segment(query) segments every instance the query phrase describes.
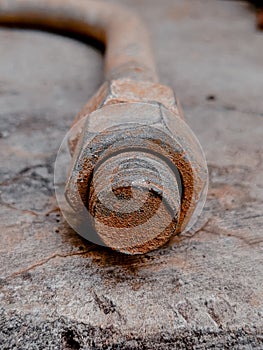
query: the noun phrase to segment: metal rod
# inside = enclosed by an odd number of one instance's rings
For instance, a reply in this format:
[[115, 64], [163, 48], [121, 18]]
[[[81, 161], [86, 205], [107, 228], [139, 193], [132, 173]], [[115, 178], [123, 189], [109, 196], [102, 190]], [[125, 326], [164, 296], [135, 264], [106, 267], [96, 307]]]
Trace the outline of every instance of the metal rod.
[[158, 80], [155, 64], [149, 40], [149, 36], [142, 21], [132, 12], [121, 6], [104, 2], [79, 0], [70, 1], [60, 0], [0, 0], [0, 22], [3, 24], [20, 24], [45, 26], [52, 29], [69, 30], [73, 32], [91, 36], [98, 40], [102, 41], [106, 46], [105, 69], [105, 78], [111, 80], [125, 77], [129, 77], [135, 80], [154, 81]]

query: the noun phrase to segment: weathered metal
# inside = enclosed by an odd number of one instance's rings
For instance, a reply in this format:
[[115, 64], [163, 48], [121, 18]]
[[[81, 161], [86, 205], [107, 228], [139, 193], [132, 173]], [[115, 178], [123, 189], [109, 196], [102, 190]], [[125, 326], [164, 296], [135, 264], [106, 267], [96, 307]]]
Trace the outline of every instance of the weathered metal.
[[146, 29], [136, 15], [121, 7], [105, 3], [86, 1], [39, 0], [36, 4], [34, 0], [0, 0], [0, 23], [38, 24], [54, 28], [65, 29], [93, 36], [106, 43], [105, 81], [99, 90], [76, 117], [70, 134], [69, 145], [73, 158], [65, 193], [67, 199], [80, 221], [83, 220], [83, 207], [90, 215], [90, 224], [95, 228], [101, 241], [112, 249], [131, 254], [145, 253], [161, 246], [174, 234], [182, 232], [199, 212], [204, 200], [207, 183], [207, 167], [200, 145], [182, 117], [171, 89], [158, 83], [158, 79]]

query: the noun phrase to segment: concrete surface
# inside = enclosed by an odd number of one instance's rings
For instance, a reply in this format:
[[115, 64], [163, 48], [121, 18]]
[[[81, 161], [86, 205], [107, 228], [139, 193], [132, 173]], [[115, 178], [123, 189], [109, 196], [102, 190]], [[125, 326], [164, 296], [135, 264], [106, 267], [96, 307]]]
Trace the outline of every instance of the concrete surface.
[[141, 257], [127, 257], [85, 242], [71, 230], [61, 216], [56, 204], [53, 187], [53, 168], [57, 150], [75, 115], [102, 81], [102, 55], [94, 49], [71, 39], [40, 32], [0, 29], [0, 106], [1, 126], [0, 151], [1, 156], [0, 263], [0, 349], [263, 349], [263, 161], [262, 144], [263, 122], [263, 35], [254, 29], [254, 15], [242, 1], [198, 0], [119, 0], [141, 13], [150, 28], [162, 82], [174, 87], [185, 112], [186, 118], [198, 136], [207, 156], [210, 173], [210, 188], [204, 212], [193, 232], [175, 238], [164, 248]]

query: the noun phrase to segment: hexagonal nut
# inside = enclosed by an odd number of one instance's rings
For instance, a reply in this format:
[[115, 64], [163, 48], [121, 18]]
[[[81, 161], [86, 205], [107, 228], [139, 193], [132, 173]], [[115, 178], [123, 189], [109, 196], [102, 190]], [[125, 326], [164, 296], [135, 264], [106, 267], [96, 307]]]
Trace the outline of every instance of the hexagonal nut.
[[136, 81], [128, 79], [118, 79], [104, 82], [97, 92], [87, 103], [73, 121], [73, 126], [78, 123], [79, 127], [74, 134], [70, 136], [69, 142], [71, 154], [73, 154], [79, 137], [81, 133], [85, 118], [89, 116], [94, 111], [108, 105], [123, 103], [141, 102], [155, 104], [160, 104], [170, 110], [179, 117], [183, 117], [178, 111], [175, 95], [172, 89], [167, 86], [156, 83], [140, 81]]
[[[127, 151], [145, 152], [157, 156], [161, 160], [166, 162], [174, 173], [178, 171], [182, 187], [180, 202], [181, 203], [180, 214], [175, 226], [159, 240], [158, 244], [167, 241], [172, 234], [184, 231], [199, 213], [203, 206], [206, 195], [208, 179], [208, 174], [206, 162], [201, 146], [189, 127], [180, 117], [162, 104], [155, 102], [105, 103], [103, 107], [91, 113], [87, 118], [83, 118], [82, 132], [75, 150], [71, 170], [65, 192], [68, 201], [77, 213], [80, 207], [84, 205], [89, 207], [88, 201], [95, 169], [114, 155]], [[127, 252], [131, 253], [146, 252], [146, 248], [139, 245]], [[176, 195], [171, 185], [167, 190], [171, 199]]]

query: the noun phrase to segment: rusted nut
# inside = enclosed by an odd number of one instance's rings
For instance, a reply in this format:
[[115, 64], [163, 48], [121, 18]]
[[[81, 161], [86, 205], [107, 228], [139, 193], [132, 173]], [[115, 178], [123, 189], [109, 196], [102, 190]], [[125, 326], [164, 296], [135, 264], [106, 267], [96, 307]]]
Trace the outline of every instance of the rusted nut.
[[[107, 43], [105, 71], [106, 81], [78, 115], [73, 124], [68, 140], [72, 158], [72, 162], [65, 190], [67, 208], [60, 207], [70, 225], [86, 238], [125, 253], [131, 254], [146, 253], [163, 245], [173, 234], [181, 232], [190, 227], [204, 204], [207, 185], [207, 166], [201, 147], [190, 129], [184, 121], [178, 110], [173, 91], [169, 87], [159, 84], [146, 30], [140, 20], [133, 14], [123, 8], [105, 3], [77, 0], [75, 2], [58, 0], [50, 1], [43, 0], [0, 0], [0, 23], [24, 23], [39, 24], [54, 28], [64, 28], [91, 35]], [[91, 236], [91, 227], [95, 228], [96, 234]]]
[[[199, 144], [190, 129], [179, 114], [172, 91], [167, 87], [152, 83], [125, 81], [121, 80], [112, 82], [104, 85], [95, 99], [97, 109], [91, 113], [91, 104], [77, 117], [80, 127], [71, 137], [71, 147], [74, 154], [72, 167], [66, 188], [66, 197], [75, 211], [80, 213], [84, 203], [91, 217], [91, 223], [95, 228], [101, 240], [108, 246], [119, 251], [132, 254], [147, 252], [164, 244], [174, 233], [183, 231], [189, 223], [202, 199], [207, 183], [207, 169], [205, 160]], [[130, 88], [124, 93], [123, 89], [126, 85]], [[84, 215], [82, 220], [88, 220]]]

